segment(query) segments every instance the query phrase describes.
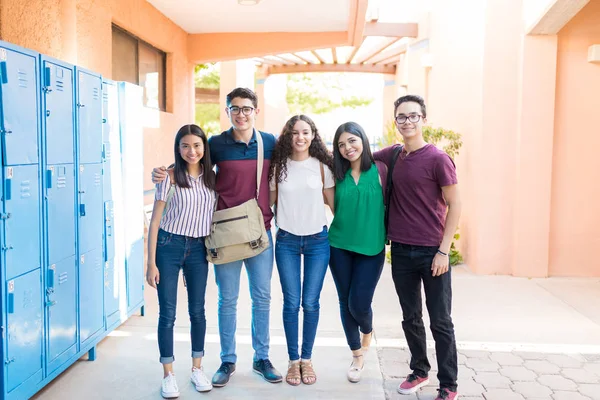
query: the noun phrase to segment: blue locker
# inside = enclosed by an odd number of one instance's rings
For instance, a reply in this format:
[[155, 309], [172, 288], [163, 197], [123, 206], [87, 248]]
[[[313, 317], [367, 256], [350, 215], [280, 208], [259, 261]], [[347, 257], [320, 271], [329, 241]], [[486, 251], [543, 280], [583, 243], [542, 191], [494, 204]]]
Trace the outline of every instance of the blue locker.
[[5, 212], [2, 217], [5, 221], [5, 243], [3, 248], [5, 255], [6, 279], [11, 279], [32, 270], [40, 268], [41, 264], [40, 213], [40, 203], [38, 165], [23, 165], [25, 166], [4, 167], [4, 198]]
[[77, 100], [76, 106], [77, 112], [79, 147], [79, 163], [100, 163], [102, 160], [102, 129], [103, 125], [101, 87], [102, 81], [100, 76], [77, 68], [77, 84], [76, 88]]
[[[103, 177], [103, 199], [105, 202], [114, 200], [113, 195], [112, 179], [114, 178], [112, 168], [116, 161], [112, 159], [107, 159], [102, 163], [103, 167], [102, 169]], [[105, 142], [105, 149], [109, 148], [109, 144]]]
[[132, 244], [131, 248], [127, 249], [128, 253], [128, 256], [126, 260], [126, 264], [128, 279], [128, 310], [131, 311], [140, 306], [144, 300], [143, 290], [144, 278], [144, 239], [142, 238]]
[[76, 254], [75, 241], [76, 217], [75, 198], [75, 173], [73, 164], [66, 164], [62, 165], [47, 165], [46, 172], [47, 230], [48, 254], [48, 265], [56, 263], [59, 261]]
[[83, 254], [95, 249], [102, 249], [103, 245], [103, 239], [104, 213], [102, 197], [102, 164], [80, 164], [79, 169], [79, 254]]
[[37, 53], [33, 52], [10, 45], [4, 42], [0, 42], [0, 105], [2, 106], [0, 122], [0, 131], [3, 143], [3, 165], [34, 164], [38, 162], [39, 114], [39, 82]]
[[114, 224], [114, 209], [112, 201], [106, 201], [104, 204], [104, 247], [105, 251], [104, 254], [105, 256], [104, 261], [112, 260], [115, 256], [115, 247]]
[[102, 257], [102, 247], [100, 247], [80, 255], [79, 266], [79, 289], [80, 343], [84, 343], [85, 341], [104, 327], [104, 284], [103, 280], [104, 276]]
[[115, 270], [115, 266], [114, 259], [105, 261], [104, 278], [104, 303], [107, 329], [113, 326], [116, 322], [120, 320], [119, 306], [120, 298], [120, 292], [121, 288], [119, 282], [118, 271]]
[[74, 68], [68, 64], [42, 56], [42, 90], [44, 94], [43, 113], [45, 120], [45, 129], [46, 164], [74, 164], [74, 141], [75, 137], [74, 124]]
[[[17, 278], [9, 280], [5, 283], [4, 290], [6, 294], [5, 300], [7, 304], [7, 330], [6, 337], [7, 345], [4, 363], [7, 377], [7, 393], [29, 380], [28, 384], [33, 384], [42, 381], [42, 329], [43, 325], [42, 318], [42, 293], [40, 269], [37, 269]], [[32, 382], [29, 378], [34, 378]]]
[[48, 319], [48, 346], [47, 361], [49, 374], [71, 357], [75, 355], [77, 351], [77, 295], [76, 256], [74, 255], [52, 265], [47, 269], [46, 284], [46, 303]]

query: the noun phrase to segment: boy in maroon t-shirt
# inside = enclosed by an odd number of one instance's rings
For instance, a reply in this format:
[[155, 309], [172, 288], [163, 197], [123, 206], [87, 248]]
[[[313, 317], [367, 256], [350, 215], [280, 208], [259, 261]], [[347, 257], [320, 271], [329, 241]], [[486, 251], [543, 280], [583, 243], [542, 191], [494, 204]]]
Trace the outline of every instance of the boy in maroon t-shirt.
[[[392, 275], [403, 313], [402, 325], [411, 354], [410, 368], [414, 371], [397, 387], [400, 394], [412, 394], [429, 382], [428, 373], [431, 367], [427, 358], [425, 329], [422, 318], [421, 281], [424, 287], [438, 363], [439, 394], [436, 400], [453, 400], [457, 398], [457, 352], [451, 313], [451, 274], [448, 255], [451, 243], [459, 221], [461, 205], [454, 163], [446, 153], [425, 142], [422, 133], [422, 128], [426, 121], [426, 105], [421, 97], [407, 94], [394, 102], [396, 126], [404, 141], [404, 146], [398, 156], [392, 174], [393, 187], [389, 207], [388, 239], [392, 241]], [[375, 153], [373, 158], [384, 162], [390, 167], [395, 149], [400, 145], [394, 145]]]

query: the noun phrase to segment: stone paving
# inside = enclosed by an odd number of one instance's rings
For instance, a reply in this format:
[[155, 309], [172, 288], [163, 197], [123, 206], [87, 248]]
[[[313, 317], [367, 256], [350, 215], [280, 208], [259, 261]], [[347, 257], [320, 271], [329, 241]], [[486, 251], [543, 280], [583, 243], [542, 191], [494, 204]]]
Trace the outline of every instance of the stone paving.
[[[550, 354], [520, 351], [502, 352], [459, 349], [459, 392], [461, 400], [522, 400], [526, 399], [539, 400], [600, 400], [600, 354]], [[435, 400], [439, 383], [436, 377], [437, 369], [434, 351], [429, 350], [429, 359], [432, 366], [429, 385], [413, 395], [399, 395], [396, 390], [398, 385], [410, 371], [409, 366], [410, 354], [407, 348], [378, 347], [378, 353], [384, 385], [386, 399], [411, 400]]]

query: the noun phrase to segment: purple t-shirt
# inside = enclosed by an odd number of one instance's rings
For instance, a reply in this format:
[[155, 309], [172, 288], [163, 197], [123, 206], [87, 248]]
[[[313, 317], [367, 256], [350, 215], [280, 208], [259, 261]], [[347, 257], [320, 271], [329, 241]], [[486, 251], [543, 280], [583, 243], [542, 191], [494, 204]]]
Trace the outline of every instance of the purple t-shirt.
[[[392, 241], [410, 245], [429, 246], [439, 246], [442, 240], [447, 210], [447, 205], [444, 199], [441, 187], [457, 184], [455, 164], [445, 152], [428, 143], [426, 146], [407, 155], [404, 150], [400, 154], [392, 172], [393, 190], [390, 200], [388, 238]], [[374, 153], [374, 159], [384, 161], [390, 168], [393, 149], [400, 145], [394, 145]]]

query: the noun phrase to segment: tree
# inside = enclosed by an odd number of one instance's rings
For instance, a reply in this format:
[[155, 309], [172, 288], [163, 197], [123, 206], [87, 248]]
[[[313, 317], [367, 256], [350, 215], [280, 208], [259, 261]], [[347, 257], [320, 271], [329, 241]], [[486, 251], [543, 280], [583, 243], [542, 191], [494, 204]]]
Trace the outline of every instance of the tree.
[[374, 100], [371, 98], [352, 96], [346, 96], [344, 92], [348, 86], [345, 81], [345, 75], [337, 73], [323, 73], [321, 74], [293, 74], [288, 76], [287, 89], [287, 94], [286, 98], [290, 112], [296, 114], [300, 113], [317, 114], [324, 114], [343, 107], [355, 108], [369, 105]]
[[[209, 137], [220, 132], [220, 108], [218, 103], [204, 103], [195, 105], [195, 123], [200, 126]], [[218, 90], [220, 86], [220, 72], [217, 64], [212, 63], [210, 64], [199, 64], [195, 66], [195, 72], [194, 76], [195, 82], [195, 87]]]

